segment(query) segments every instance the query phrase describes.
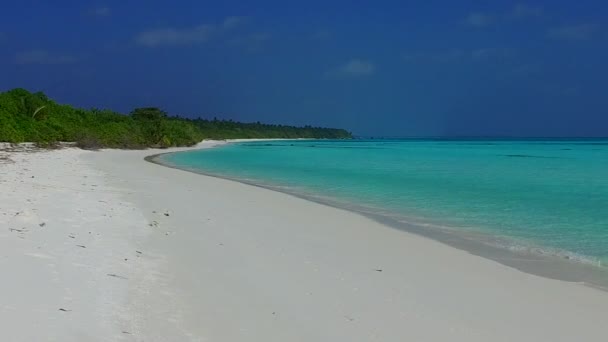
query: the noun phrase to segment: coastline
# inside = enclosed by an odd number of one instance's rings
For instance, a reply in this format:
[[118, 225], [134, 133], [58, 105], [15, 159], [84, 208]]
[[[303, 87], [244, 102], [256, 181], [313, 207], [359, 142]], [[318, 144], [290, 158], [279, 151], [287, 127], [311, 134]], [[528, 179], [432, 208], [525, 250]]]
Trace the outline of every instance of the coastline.
[[[276, 187], [249, 182], [244, 180], [206, 172], [196, 169], [190, 169], [177, 166], [163, 160], [162, 156], [180, 151], [165, 152], [144, 157], [146, 161], [163, 166], [215, 178], [223, 179], [282, 193], [338, 209], [350, 211], [356, 214], [362, 215], [379, 223], [401, 231], [414, 234], [440, 242], [444, 244], [516, 269], [523, 272], [547, 278], [581, 284], [608, 292], [608, 268], [595, 265], [590, 262], [575, 260], [570, 254], [556, 253], [551, 253], [539, 246], [517, 244], [514, 251], [512, 247], [514, 240], [496, 237], [488, 233], [463, 231], [404, 221], [403, 218], [383, 215], [370, 211], [368, 208], [316, 196], [308, 195], [288, 190], [283, 187]], [[247, 142], [246, 138], [244, 141], [226, 141], [230, 143]]]
[[211, 340], [304, 341], [316, 340], [391, 341], [410, 339], [466, 341], [509, 340], [533, 341], [602, 340], [604, 336], [602, 313], [608, 311], [608, 297], [605, 292], [587, 286], [535, 276], [423, 237], [394, 229], [366, 217], [271, 190], [147, 163], [142, 158], [159, 151], [135, 152], [107, 151], [110, 153], [90, 155], [97, 166], [109, 175], [121, 175], [121, 183], [134, 190], [132, 199], [150, 220], [159, 220], [151, 211], [169, 210], [171, 216], [158, 221], [161, 231], [152, 233], [145, 243], [148, 253], [162, 256], [161, 281], [155, 281], [150, 295], [134, 300], [164, 307], [173, 303], [174, 326], [159, 324], [159, 316], [146, 318], [147, 328], [160, 334], [169, 331]]
[[[129, 151], [107, 150], [94, 152], [70, 149], [11, 156], [15, 162], [1, 172], [15, 174], [0, 185], [9, 190], [0, 202], [3, 209], [27, 209], [28, 233], [5, 231], [3, 269], [13, 276], [0, 287], [11, 301], [3, 303], [2, 322], [8, 322], [1, 335], [10, 341], [52, 339], [67, 341], [123, 340], [228, 341], [375, 341], [432, 340], [471, 341], [570, 341], [574, 340], [601, 341], [605, 338], [604, 316], [608, 309], [608, 297], [604, 291], [581, 285], [531, 275], [428, 238], [395, 229], [358, 214], [267, 189], [152, 164], [143, 159], [150, 155], [187, 149]], [[67, 235], [75, 232], [87, 238], [82, 249]], [[34, 261], [42, 269], [32, 268], [25, 279], [23, 273]], [[43, 219], [46, 224], [43, 228], [31, 217]], [[206, 142], [197, 147], [210, 147], [217, 142]], [[88, 229], [101, 235], [88, 238]], [[55, 274], [49, 284], [47, 273]], [[58, 311], [58, 307], [73, 310], [68, 312]]]

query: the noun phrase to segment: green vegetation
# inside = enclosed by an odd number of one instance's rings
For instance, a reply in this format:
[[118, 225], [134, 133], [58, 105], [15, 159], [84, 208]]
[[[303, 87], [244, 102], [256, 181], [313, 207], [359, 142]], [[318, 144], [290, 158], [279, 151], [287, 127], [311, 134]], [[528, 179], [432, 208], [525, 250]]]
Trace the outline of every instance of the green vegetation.
[[245, 123], [235, 122], [231, 120], [208, 120], [199, 118], [191, 121], [210, 139], [226, 139], [249, 138], [289, 138], [340, 139], [348, 139], [352, 138], [351, 133], [345, 130], [307, 126], [301, 127], [257, 123]]
[[61, 141], [76, 142], [83, 148], [109, 147], [114, 148], [133, 148], [187, 146], [193, 145], [204, 139], [258, 138], [321, 138], [342, 139], [351, 138], [351, 134], [345, 130], [305, 126], [301, 127], [255, 123], [241, 123], [228, 120], [187, 119], [175, 116], [171, 117], [165, 112], [157, 108], [138, 108], [126, 115], [107, 110], [85, 110], [66, 105], [57, 104], [41, 92], [31, 93], [23, 89], [14, 89], [0, 94], [0, 141], [13, 143], [26, 142], [34, 142], [44, 146]]

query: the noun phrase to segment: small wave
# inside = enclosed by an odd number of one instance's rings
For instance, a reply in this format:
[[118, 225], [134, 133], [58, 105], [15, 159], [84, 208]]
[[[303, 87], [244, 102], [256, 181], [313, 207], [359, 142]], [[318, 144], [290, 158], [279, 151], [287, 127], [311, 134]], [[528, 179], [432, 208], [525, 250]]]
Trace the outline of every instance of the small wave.
[[602, 259], [588, 256], [565, 250], [528, 244], [518, 241], [508, 241], [508, 243], [506, 238], [505, 241], [493, 244], [497, 247], [503, 248], [516, 253], [526, 253], [534, 255], [546, 256], [563, 259], [583, 264], [605, 268], [608, 265], [602, 262]]

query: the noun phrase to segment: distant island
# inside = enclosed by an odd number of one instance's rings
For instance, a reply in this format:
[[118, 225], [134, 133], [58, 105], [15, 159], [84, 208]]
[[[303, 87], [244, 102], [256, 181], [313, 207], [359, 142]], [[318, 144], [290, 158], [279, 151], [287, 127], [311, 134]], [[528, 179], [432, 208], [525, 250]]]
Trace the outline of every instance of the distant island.
[[127, 115], [108, 110], [91, 109], [87, 110], [56, 103], [41, 92], [32, 93], [24, 89], [19, 88], [0, 93], [0, 142], [18, 143], [23, 142], [34, 142], [43, 147], [50, 147], [59, 142], [76, 142], [80, 148], [112, 148], [135, 149], [150, 147], [168, 147], [191, 146], [205, 139], [272, 138], [351, 139], [353, 134], [343, 129], [327, 128], [307, 126], [301, 127], [259, 123], [243, 123], [234, 121], [203, 118], [192, 119], [176, 116], [171, 116], [159, 108], [151, 107], [134, 109]]

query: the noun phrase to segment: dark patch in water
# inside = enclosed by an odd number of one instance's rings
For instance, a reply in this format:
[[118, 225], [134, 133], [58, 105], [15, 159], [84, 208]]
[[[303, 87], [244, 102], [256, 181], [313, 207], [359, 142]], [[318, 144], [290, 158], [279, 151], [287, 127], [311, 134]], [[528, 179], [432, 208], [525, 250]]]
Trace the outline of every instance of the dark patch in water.
[[550, 159], [555, 159], [559, 157], [540, 156], [529, 155], [521, 154], [510, 154], [508, 155], [504, 155], [505, 157], [518, 158], [533, 158]]
[[252, 148], [275, 147], [290, 147], [311, 148], [315, 148], [338, 149], [383, 149], [383, 147], [375, 146], [364, 147], [360, 146], [342, 146], [320, 145], [308, 145], [286, 144], [246, 144], [241, 146], [245, 148]]
[[272, 146], [273, 147], [290, 146], [294, 146], [293, 144], [289, 145], [285, 144], [273, 144], [269, 143], [263, 144], [259, 144], [247, 143], [239, 146], [246, 147], [268, 147]]
[[304, 147], [318, 148], [337, 149], [355, 149], [370, 150], [385, 149], [384, 147], [374, 146], [363, 147], [361, 146], [340, 146], [320, 145], [309, 145]]
[[239, 145], [245, 148], [250, 148], [273, 147], [284, 147], [319, 148], [342, 149], [384, 149], [384, 147], [376, 146], [343, 146], [321, 145], [309, 145], [287, 144], [274, 144], [270, 143], [262, 144], [257, 144], [249, 143], [247, 144]]

